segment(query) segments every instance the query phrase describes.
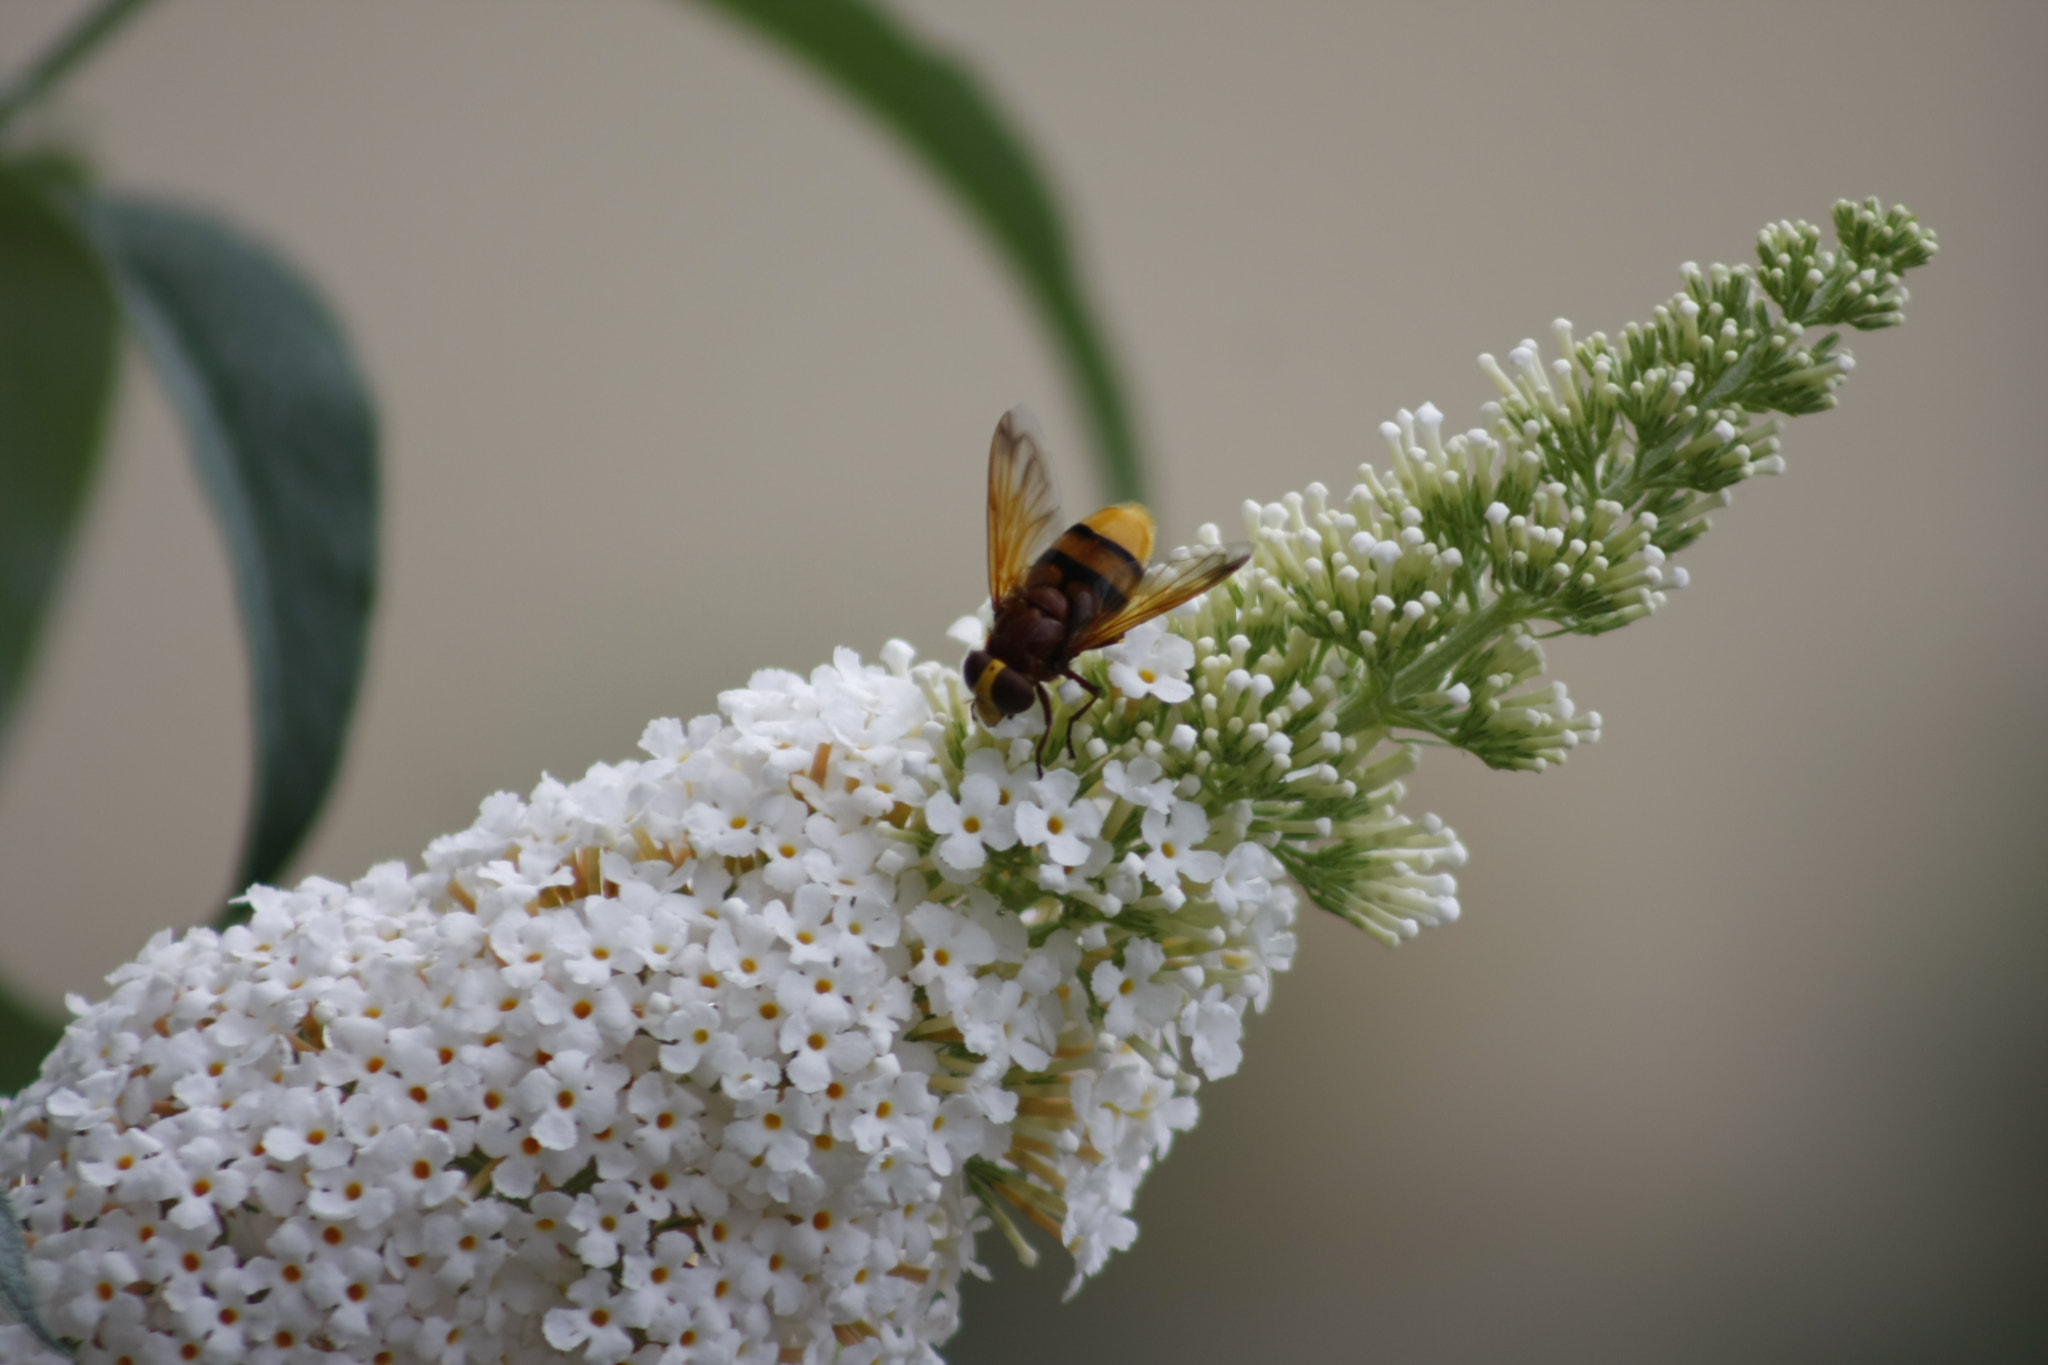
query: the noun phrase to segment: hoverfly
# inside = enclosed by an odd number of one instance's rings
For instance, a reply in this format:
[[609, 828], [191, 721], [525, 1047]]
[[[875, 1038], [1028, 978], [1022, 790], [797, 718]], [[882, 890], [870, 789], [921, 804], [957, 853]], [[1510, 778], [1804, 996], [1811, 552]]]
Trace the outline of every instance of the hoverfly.
[[1099, 689], [1071, 669], [1076, 655], [1118, 642], [1128, 630], [1223, 582], [1251, 557], [1244, 546], [1200, 547], [1147, 569], [1154, 542], [1154, 521], [1145, 507], [1133, 502], [1108, 506], [1070, 527], [1040, 553], [1059, 520], [1059, 500], [1032, 412], [1020, 404], [1002, 417], [993, 436], [988, 473], [988, 564], [993, 623], [984, 647], [968, 654], [962, 667], [980, 720], [991, 727], [1038, 704], [1047, 722], [1036, 753], [1040, 769], [1053, 726], [1047, 683], [1064, 677], [1089, 692], [1088, 701], [1068, 720], [1067, 747], [1072, 750], [1072, 727], [1100, 697]]

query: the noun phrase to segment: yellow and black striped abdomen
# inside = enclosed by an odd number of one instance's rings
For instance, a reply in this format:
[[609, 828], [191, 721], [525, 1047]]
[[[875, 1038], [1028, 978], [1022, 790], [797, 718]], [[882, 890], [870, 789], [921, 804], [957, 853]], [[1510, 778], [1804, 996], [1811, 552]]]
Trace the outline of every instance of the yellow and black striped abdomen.
[[1141, 504], [1127, 503], [1104, 508], [1068, 529], [1036, 562], [1027, 583], [1058, 585], [1073, 584], [1090, 589], [1097, 598], [1099, 614], [1119, 611], [1142, 578], [1154, 544], [1154, 523], [1149, 513]]

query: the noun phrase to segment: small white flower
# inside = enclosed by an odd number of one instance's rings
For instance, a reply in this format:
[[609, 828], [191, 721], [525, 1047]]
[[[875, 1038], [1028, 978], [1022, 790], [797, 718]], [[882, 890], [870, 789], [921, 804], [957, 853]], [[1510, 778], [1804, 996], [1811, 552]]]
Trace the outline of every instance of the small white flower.
[[1170, 816], [1156, 807], [1146, 811], [1141, 826], [1144, 839], [1152, 851], [1144, 857], [1145, 876], [1164, 890], [1178, 890], [1183, 877], [1197, 883], [1212, 883], [1223, 870], [1224, 860], [1220, 854], [1195, 847], [1209, 837], [1209, 819], [1201, 807], [1190, 801], [1177, 801], [1173, 806]]
[[1110, 1034], [1122, 1038], [1139, 1034], [1142, 1025], [1157, 1029], [1174, 1020], [1180, 1009], [1183, 993], [1177, 985], [1153, 980], [1165, 963], [1165, 951], [1151, 940], [1133, 939], [1127, 944], [1122, 965], [1110, 960], [1097, 964], [1088, 984], [1105, 1010], [1104, 1026]]
[[911, 980], [932, 993], [935, 1007], [941, 1011], [951, 1010], [955, 1001], [963, 1001], [973, 994], [978, 969], [995, 961], [997, 953], [995, 941], [985, 928], [949, 906], [928, 902], [911, 913], [908, 920], [923, 942], [923, 955], [911, 972]]
[[544, 1068], [530, 1072], [517, 1088], [518, 1097], [532, 1120], [532, 1136], [544, 1147], [558, 1151], [573, 1149], [582, 1134], [607, 1128], [617, 1116], [619, 1093], [630, 1079], [629, 1069], [615, 1063], [595, 1062], [583, 1052], [569, 1051], [552, 1057]]
[[1164, 810], [1170, 809], [1174, 796], [1174, 782], [1162, 777], [1162, 770], [1158, 762], [1147, 756], [1136, 758], [1128, 763], [1114, 759], [1105, 765], [1102, 779], [1104, 787], [1114, 795], [1140, 808]]
[[975, 613], [957, 618], [947, 629], [946, 636], [962, 644], [971, 651], [982, 648], [986, 641], [990, 623]]
[[545, 1316], [545, 1335], [549, 1344], [564, 1353], [581, 1349], [586, 1359], [596, 1365], [623, 1360], [634, 1351], [634, 1343], [625, 1326], [622, 1306], [612, 1292], [609, 1274], [592, 1273], [571, 1284], [565, 1294], [574, 1307], [551, 1309]]
[[312, 1170], [348, 1164], [355, 1148], [342, 1132], [339, 1095], [332, 1091], [318, 1091], [294, 1088], [281, 1091], [270, 1107], [276, 1121], [261, 1137], [266, 1153], [286, 1162], [304, 1157]]
[[1190, 1052], [1197, 1067], [1210, 1079], [1221, 1079], [1235, 1073], [1241, 1062], [1243, 998], [1226, 996], [1222, 986], [1209, 986], [1200, 997], [1188, 999], [1179, 1021], [1181, 1030], [1190, 1040]]
[[1101, 807], [1089, 799], [1076, 799], [1079, 778], [1072, 770], [1054, 769], [1029, 786], [1030, 799], [1017, 804], [1015, 819], [1019, 841], [1029, 847], [1042, 847], [1052, 863], [1074, 868], [1088, 862], [1092, 843], [1101, 832], [1104, 816]]
[[317, 1217], [337, 1222], [350, 1221], [372, 1230], [392, 1216], [397, 1207], [397, 1192], [372, 1178], [371, 1173], [350, 1167], [336, 1167], [310, 1173], [306, 1209]]
[[1168, 632], [1164, 621], [1154, 619], [1131, 629], [1121, 642], [1101, 651], [1109, 664], [1110, 683], [1126, 697], [1155, 697], [1166, 705], [1188, 700], [1194, 692], [1186, 677], [1195, 660], [1194, 646], [1188, 639]]
[[923, 811], [928, 829], [942, 837], [936, 851], [943, 864], [969, 873], [985, 864], [987, 849], [1003, 850], [1016, 845], [1015, 812], [1010, 803], [1012, 775], [1000, 751], [984, 748], [967, 755], [958, 800], [943, 791], [930, 796]]
[[1275, 881], [1284, 874], [1272, 854], [1259, 843], [1248, 841], [1236, 845], [1224, 859], [1220, 874], [1211, 882], [1210, 893], [1225, 914], [1235, 916], [1263, 905], [1272, 895]]

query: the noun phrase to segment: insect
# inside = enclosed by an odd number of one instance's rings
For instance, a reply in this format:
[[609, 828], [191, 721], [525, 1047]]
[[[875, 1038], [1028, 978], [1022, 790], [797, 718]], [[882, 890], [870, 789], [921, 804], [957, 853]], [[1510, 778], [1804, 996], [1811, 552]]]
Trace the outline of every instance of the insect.
[[1068, 528], [1046, 547], [1060, 516], [1058, 495], [1041, 447], [1042, 436], [1029, 408], [1019, 405], [1000, 419], [991, 444], [988, 483], [988, 564], [993, 623], [984, 647], [968, 654], [962, 666], [979, 718], [991, 727], [1038, 704], [1047, 722], [1036, 753], [1040, 771], [1053, 724], [1047, 684], [1059, 678], [1076, 682], [1090, 697], [1069, 720], [1066, 743], [1072, 754], [1073, 726], [1100, 697], [1099, 689], [1071, 669], [1078, 654], [1118, 642], [1128, 630], [1223, 582], [1251, 557], [1246, 546], [1198, 547], [1147, 569], [1154, 542], [1154, 520], [1142, 505], [1128, 502], [1107, 507]]

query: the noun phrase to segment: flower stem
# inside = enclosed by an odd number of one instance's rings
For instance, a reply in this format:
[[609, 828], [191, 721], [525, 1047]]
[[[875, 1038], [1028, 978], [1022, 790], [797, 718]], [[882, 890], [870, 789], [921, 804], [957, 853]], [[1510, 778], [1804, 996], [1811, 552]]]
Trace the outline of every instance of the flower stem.
[[1343, 708], [1337, 725], [1342, 732], [1350, 735], [1370, 726], [1377, 727], [1403, 702], [1420, 691], [1428, 691], [1466, 657], [1524, 618], [1522, 595], [1506, 589], [1470, 615], [1426, 653], [1398, 673], [1379, 691], [1361, 696]]
[[150, 0], [101, 0], [42, 49], [0, 89], [0, 130], [53, 89]]

